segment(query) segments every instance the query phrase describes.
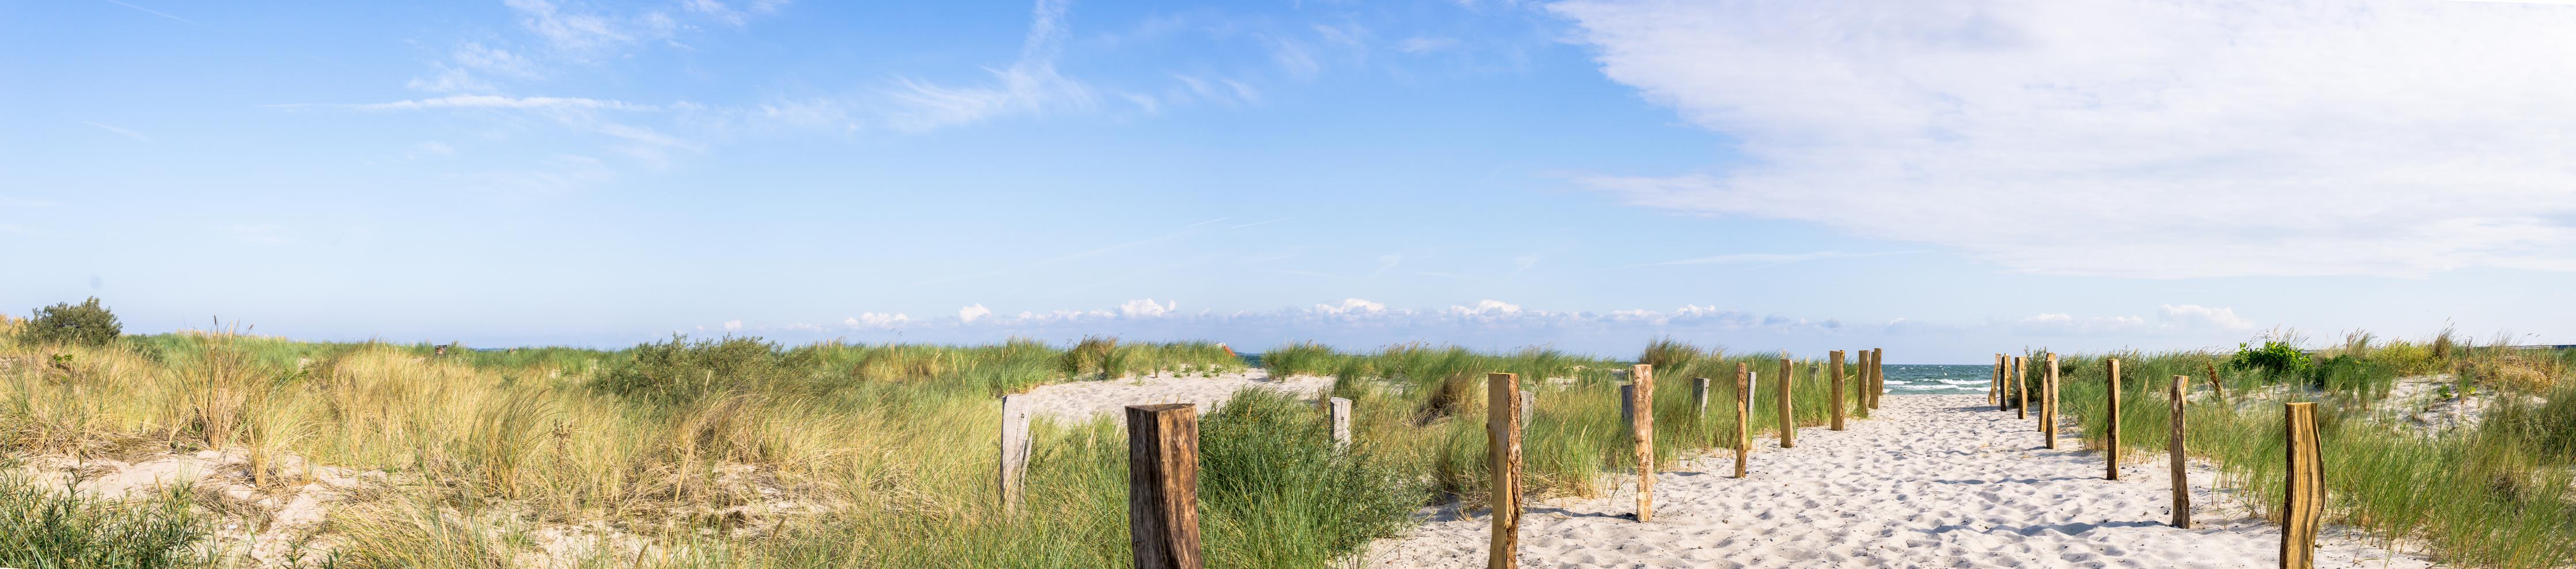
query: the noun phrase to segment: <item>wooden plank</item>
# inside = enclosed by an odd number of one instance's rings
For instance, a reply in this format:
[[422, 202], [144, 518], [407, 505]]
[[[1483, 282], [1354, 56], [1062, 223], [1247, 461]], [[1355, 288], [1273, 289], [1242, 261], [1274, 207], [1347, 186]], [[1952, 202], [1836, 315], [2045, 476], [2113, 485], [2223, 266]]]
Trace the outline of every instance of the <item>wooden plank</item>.
[[1880, 408], [1885, 390], [1885, 375], [1884, 352], [1883, 348], [1872, 348], [1871, 364], [1873, 379], [1872, 389], [1870, 398], [1871, 402], [1870, 408], [1874, 410]]
[[1331, 433], [1337, 448], [1346, 449], [1351, 444], [1352, 436], [1350, 425], [1353, 402], [1347, 398], [1333, 397], [1328, 400], [1327, 414], [1331, 427]]
[[1847, 410], [1846, 406], [1844, 368], [1845, 352], [1838, 350], [1829, 352], [1828, 374], [1830, 383], [1829, 399], [1831, 430], [1838, 431], [1845, 430], [1845, 425]]
[[2316, 425], [2315, 404], [2311, 402], [2285, 403], [2285, 422], [2287, 474], [2285, 478], [2285, 502], [2283, 508], [2283, 536], [2278, 566], [2283, 569], [2313, 569], [2314, 554], [2325, 495], [2320, 443]]
[[1197, 515], [1197, 426], [1196, 407], [1190, 403], [1127, 406], [1126, 410], [1129, 445], [1129, 510], [1134, 567], [1141, 569], [1201, 569], [1203, 565]]
[[1750, 449], [1749, 424], [1749, 408], [1754, 377], [1746, 363], [1740, 362], [1737, 365], [1737, 377], [1735, 425], [1735, 477], [1741, 479], [1748, 475], [1748, 454]]
[[1031, 454], [1033, 442], [1028, 438], [1033, 406], [1024, 393], [1002, 396], [999, 450], [998, 492], [1003, 510], [1007, 513], [1016, 512], [1024, 494], [1026, 465]]
[[1794, 448], [1794, 436], [1796, 429], [1792, 392], [1794, 375], [1794, 361], [1784, 353], [1780, 361], [1775, 390], [1779, 432], [1778, 441], [1780, 448]]
[[1990, 379], [1989, 404], [1994, 404], [1998, 406], [1998, 411], [2006, 410], [2010, 407], [2002, 401], [2005, 394], [2003, 383], [2007, 361], [2005, 354], [1997, 353]]
[[2185, 529], [2191, 528], [2191, 504], [2185, 457], [2185, 404], [2188, 376], [2174, 375], [2168, 393], [2170, 405], [2169, 455], [2170, 459], [2170, 484], [2172, 491], [2172, 526]]
[[1491, 536], [1489, 542], [1488, 569], [1512, 569], [1517, 567], [1516, 551], [1519, 510], [1521, 447], [1519, 417], [1521, 397], [1516, 374], [1489, 372], [1488, 377], [1489, 493], [1491, 508]]
[[1633, 365], [1630, 376], [1635, 378], [1630, 403], [1634, 410], [1631, 426], [1637, 461], [1638, 475], [1636, 520], [1642, 522], [1651, 521], [1653, 516], [1653, 500], [1656, 466], [1653, 444], [1653, 379], [1651, 366], [1644, 364]]
[[2121, 393], [2121, 362], [2117, 359], [2111, 359], [2107, 361], [2108, 371], [2108, 423], [2106, 451], [2107, 464], [2106, 480], [2119, 480], [2121, 458], [2123, 451], [2121, 444], [2121, 424], [2122, 420]]
[[1635, 418], [1635, 394], [1637, 390], [1634, 383], [1624, 383], [1619, 385], [1618, 394], [1618, 407], [1620, 414], [1619, 425], [1633, 425]]

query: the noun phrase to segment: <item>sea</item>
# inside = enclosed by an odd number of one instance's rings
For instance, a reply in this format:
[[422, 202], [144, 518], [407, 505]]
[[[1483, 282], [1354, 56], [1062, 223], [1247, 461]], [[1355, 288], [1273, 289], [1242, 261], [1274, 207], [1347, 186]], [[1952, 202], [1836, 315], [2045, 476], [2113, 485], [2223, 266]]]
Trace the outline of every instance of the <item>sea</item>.
[[1887, 394], [1985, 394], [1989, 388], [1993, 366], [1989, 364], [1944, 365], [1909, 364], [1887, 364], [1884, 369]]

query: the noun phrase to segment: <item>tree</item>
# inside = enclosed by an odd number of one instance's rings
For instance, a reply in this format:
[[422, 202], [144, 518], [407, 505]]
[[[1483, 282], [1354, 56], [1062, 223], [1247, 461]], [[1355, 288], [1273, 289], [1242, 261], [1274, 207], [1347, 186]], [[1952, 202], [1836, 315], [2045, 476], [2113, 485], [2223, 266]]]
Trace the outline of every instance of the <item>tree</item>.
[[40, 343], [60, 343], [98, 346], [110, 343], [121, 334], [121, 326], [112, 312], [102, 306], [99, 298], [91, 297], [81, 304], [60, 303], [35, 310], [33, 320], [21, 331], [27, 340]]

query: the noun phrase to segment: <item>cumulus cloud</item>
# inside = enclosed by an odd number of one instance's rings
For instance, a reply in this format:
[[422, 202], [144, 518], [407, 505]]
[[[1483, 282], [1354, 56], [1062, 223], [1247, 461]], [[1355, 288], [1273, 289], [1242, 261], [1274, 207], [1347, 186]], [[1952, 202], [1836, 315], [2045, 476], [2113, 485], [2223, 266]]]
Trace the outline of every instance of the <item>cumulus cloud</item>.
[[743, 325], [742, 321], [737, 319], [727, 321], [722, 324], [722, 329], [729, 332], [734, 331], [738, 331], [742, 329]]
[[2037, 336], [2143, 336], [2204, 335], [2212, 333], [2240, 333], [2252, 330], [2256, 325], [2252, 320], [2239, 316], [2230, 308], [2214, 308], [2195, 305], [2168, 305], [2159, 306], [2155, 320], [2134, 316], [2112, 316], [2079, 318], [2063, 313], [2044, 313], [2022, 318], [2010, 323], [2010, 329], [2016, 333]]
[[1549, 8], [1574, 22], [1605, 73], [1693, 123], [1738, 140], [1743, 165], [1683, 176], [1581, 175], [1575, 181], [1627, 203], [1693, 214], [1759, 216], [1814, 222], [1866, 237], [1939, 244], [2024, 272], [2169, 278], [2241, 275], [2375, 275], [2413, 277], [2470, 266], [2576, 270], [2576, 171], [2566, 168], [2564, 133], [2576, 129], [2576, 108], [2561, 95], [2576, 89], [2576, 12], [2565, 7], [2461, 2], [2298, 0], [2279, 2], [2118, 0], [2102, 2], [1836, 0], [1812, 2], [1573, 0]]
[[960, 322], [970, 324], [979, 319], [991, 316], [993, 312], [982, 304], [969, 305], [958, 310], [958, 314]]
[[912, 320], [908, 315], [900, 313], [889, 314], [870, 312], [865, 312], [858, 316], [845, 318], [843, 322], [844, 326], [851, 328], [894, 328]]
[[1167, 316], [1177, 309], [1177, 301], [1158, 304], [1152, 298], [1127, 301], [1118, 308], [1121, 316], [1129, 318], [1149, 318]]

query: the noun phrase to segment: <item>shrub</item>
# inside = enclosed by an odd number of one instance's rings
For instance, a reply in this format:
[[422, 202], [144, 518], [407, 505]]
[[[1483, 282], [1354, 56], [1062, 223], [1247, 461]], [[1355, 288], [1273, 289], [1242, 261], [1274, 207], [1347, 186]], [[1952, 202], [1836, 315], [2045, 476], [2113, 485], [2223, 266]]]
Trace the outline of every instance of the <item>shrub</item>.
[[1060, 367], [1065, 375], [1072, 378], [1079, 378], [1089, 376], [1101, 379], [1112, 379], [1125, 374], [1125, 355], [1120, 349], [1116, 337], [1087, 336], [1061, 358]]
[[62, 343], [95, 346], [105, 345], [120, 336], [121, 327], [116, 318], [95, 296], [80, 304], [60, 303], [34, 311], [33, 319], [20, 330], [27, 340], [39, 343]]
[[2240, 344], [2240, 349], [2229, 359], [2228, 366], [2233, 369], [2259, 370], [2271, 375], [2304, 375], [2314, 366], [2312, 360], [2296, 346], [2288, 342], [2268, 339], [2261, 348], [2254, 348], [2247, 344]]
[[618, 396], [664, 404], [685, 404], [713, 395], [796, 386], [797, 370], [787, 363], [779, 346], [756, 337], [734, 337], [729, 335], [716, 340], [691, 340], [676, 333], [669, 341], [641, 344], [628, 351], [628, 358], [611, 365], [594, 387]]
[[14, 473], [0, 476], [0, 567], [93, 567], [150, 568], [203, 566], [208, 561], [186, 547], [207, 535], [209, 527], [190, 509], [190, 495], [183, 487], [144, 503], [93, 500], [32, 484]]

